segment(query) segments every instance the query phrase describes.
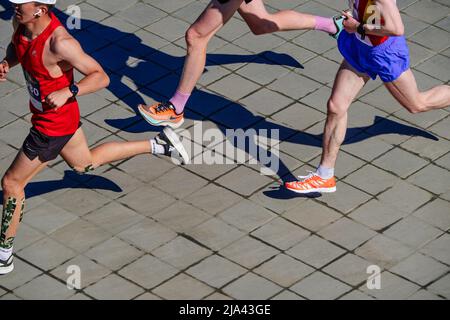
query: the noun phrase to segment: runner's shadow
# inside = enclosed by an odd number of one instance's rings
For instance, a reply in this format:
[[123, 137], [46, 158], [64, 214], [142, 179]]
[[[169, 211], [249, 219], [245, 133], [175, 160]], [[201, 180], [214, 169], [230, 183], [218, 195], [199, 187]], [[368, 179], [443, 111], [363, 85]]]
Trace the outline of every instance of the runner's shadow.
[[[101, 176], [89, 174], [83, 175], [78, 175], [77, 173], [67, 170], [64, 174], [63, 178], [59, 180], [44, 181], [32, 182], [28, 184], [25, 190], [26, 198], [31, 198], [62, 189], [87, 189], [106, 190], [118, 193], [122, 191], [122, 190], [117, 184], [110, 180]], [[0, 191], [0, 205], [3, 201], [3, 191]]]

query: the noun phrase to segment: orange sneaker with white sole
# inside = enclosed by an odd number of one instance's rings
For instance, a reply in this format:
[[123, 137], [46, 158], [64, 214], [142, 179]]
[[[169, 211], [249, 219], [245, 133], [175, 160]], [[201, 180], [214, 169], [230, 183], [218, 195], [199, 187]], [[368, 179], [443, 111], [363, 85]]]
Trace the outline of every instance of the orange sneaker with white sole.
[[157, 126], [168, 126], [174, 129], [179, 128], [183, 124], [184, 120], [184, 113], [178, 115], [175, 111], [175, 108], [172, 103], [168, 102], [164, 102], [162, 103], [157, 103], [153, 105], [149, 106], [143, 105], [139, 105], [138, 108], [139, 113], [143, 116], [146, 121], [152, 125]]
[[299, 177], [304, 180], [299, 181], [289, 182], [288, 181], [285, 185], [286, 188], [291, 191], [302, 194], [313, 193], [331, 193], [336, 191], [336, 181], [334, 177], [327, 179], [322, 179], [320, 176], [313, 172], [308, 175]]

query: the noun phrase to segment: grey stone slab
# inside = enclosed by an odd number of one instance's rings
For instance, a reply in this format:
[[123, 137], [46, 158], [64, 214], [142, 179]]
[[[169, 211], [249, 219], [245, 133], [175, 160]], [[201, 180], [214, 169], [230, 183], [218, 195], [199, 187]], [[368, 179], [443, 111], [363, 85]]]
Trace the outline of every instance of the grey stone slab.
[[448, 117], [443, 120], [435, 124], [431, 127], [429, 128], [432, 132], [437, 134], [442, 137], [447, 138], [445, 139], [450, 140], [450, 134], [448, 130], [448, 126], [450, 122], [450, 117]]
[[441, 29], [437, 28], [433, 26], [430, 26], [422, 31], [421, 31], [409, 39], [420, 44], [434, 51], [439, 51], [446, 48], [450, 45], [450, 41], [448, 37], [448, 33]]
[[31, 245], [17, 253], [18, 256], [45, 270], [49, 270], [54, 268], [58, 266], [68, 260], [72, 258], [76, 255], [75, 251], [68, 248], [49, 238], [43, 238], [43, 239]]
[[106, 300], [128, 300], [133, 298], [139, 295], [145, 291], [143, 289], [115, 274], [112, 274], [101, 280], [95, 284], [85, 289], [85, 292], [91, 296], [97, 299]]
[[101, 177], [95, 178], [86, 183], [89, 187], [94, 184], [93, 189], [95, 185], [99, 179], [107, 179], [111, 181], [117, 185], [121, 190], [120, 192], [115, 189], [114, 190], [108, 189], [97, 189], [98, 192], [111, 199], [116, 199], [137, 189], [142, 185], [142, 183], [128, 174], [121, 171], [113, 168], [112, 170], [103, 173]]
[[442, 264], [431, 258], [425, 256], [419, 253], [416, 253], [401, 262], [394, 267], [389, 270], [394, 273], [404, 277], [415, 283], [425, 286], [436, 279], [441, 276], [448, 271], [448, 267]]
[[369, 227], [374, 230], [379, 231], [393, 224], [409, 214], [381, 202], [375, 199], [372, 199], [367, 203], [363, 205], [354, 211], [349, 215], [350, 218]]
[[11, 290], [13, 290], [29, 282], [33, 279], [37, 277], [43, 273], [35, 267], [19, 258], [15, 257], [14, 262], [14, 271], [10, 273], [6, 276], [2, 276], [2, 287]]
[[22, 222], [19, 227], [14, 243], [14, 250], [19, 251], [32, 244], [45, 237], [45, 234], [29, 226], [23, 222]]
[[289, 287], [303, 278], [314, 271], [314, 269], [299, 261], [291, 257], [284, 254], [280, 254], [252, 271], [259, 274], [284, 287]]
[[433, 1], [425, 0], [421, 0], [404, 9], [404, 12], [413, 17], [415, 17], [425, 21], [429, 23], [433, 23], [438, 21], [450, 13], [450, 8], [439, 4]]
[[348, 144], [344, 144], [341, 149], [366, 161], [370, 161], [392, 149], [394, 147], [390, 144], [385, 142], [380, 139], [372, 137], [363, 133], [361, 137], [358, 137], [358, 141], [361, 138], [362, 141], [353, 143], [352, 141]]
[[148, 255], [144, 255], [134, 262], [121, 269], [119, 272], [120, 275], [147, 289], [150, 289], [158, 285], [178, 273], [177, 269], [167, 264], [152, 256]]
[[155, 295], [148, 292], [147, 292], [143, 294], [134, 299], [135, 300], [162, 300], [161, 298]]
[[[84, 254], [94, 261], [99, 263], [113, 270], [117, 270], [135, 260], [144, 254], [144, 252], [138, 250], [130, 245], [119, 239], [115, 238], [111, 238], [111, 239], [93, 248]], [[110, 253], [114, 252], [114, 254]]]
[[271, 117], [279, 123], [288, 125], [288, 126], [297, 130], [302, 130], [315, 124], [325, 119], [326, 115], [314, 109], [298, 103], [297, 103], [279, 112]]
[[45, 233], [49, 234], [65, 226], [78, 219], [75, 215], [61, 208], [54, 205], [49, 202], [44, 202], [43, 204], [27, 212], [24, 216], [24, 221], [33, 228]]
[[118, 234], [120, 238], [147, 252], [150, 252], [156, 248], [162, 245], [167, 243], [178, 235], [173, 231], [160, 223], [153, 221], [149, 219], [145, 219], [139, 223], [125, 230]]
[[300, 206], [296, 206], [287, 211], [283, 215], [283, 217], [309, 230], [317, 231], [323, 228], [342, 217], [342, 215], [331, 209], [315, 201], [311, 200], [307, 200]]
[[323, 237], [333, 242], [350, 250], [352, 250], [359, 246], [376, 235], [376, 233], [368, 228], [364, 226], [345, 217], [344, 217], [321, 230], [318, 234]]
[[286, 253], [296, 258], [309, 264], [316, 268], [320, 268], [334, 260], [346, 252], [344, 250], [321, 238], [315, 235], [311, 236], [290, 249]]
[[229, 99], [238, 100], [246, 96], [250, 93], [255, 91], [258, 89], [258, 85], [248, 80], [247, 80], [240, 76], [232, 74], [216, 82], [208, 87], [209, 89], [222, 95]]
[[446, 192], [450, 190], [450, 186], [448, 182], [450, 178], [450, 172], [434, 165], [432, 164], [429, 165], [413, 175], [407, 180], [416, 185], [432, 192], [436, 194], [441, 194]]
[[386, 271], [381, 273], [381, 289], [368, 289], [366, 284], [362, 285], [359, 289], [365, 293], [374, 297], [380, 300], [403, 300], [407, 298], [417, 291], [421, 287], [391, 273]]
[[159, 296], [165, 299], [174, 300], [199, 300], [212, 293], [214, 289], [191, 277], [184, 274], [180, 274], [156, 288], [152, 291]]
[[299, 73], [317, 81], [324, 84], [331, 84], [334, 82], [335, 76], [339, 68], [339, 64], [333, 61], [326, 59], [322, 57], [318, 56], [309, 61], [304, 64], [305, 69], [299, 71]]
[[429, 291], [421, 289], [411, 296], [407, 298], [409, 299], [408, 300], [441, 300], [443, 299]]
[[86, 251], [98, 244], [110, 238], [111, 234], [105, 231], [99, 227], [91, 223], [81, 219], [79, 219], [61, 228], [54, 232], [50, 235], [52, 238], [65, 245], [81, 253]]
[[209, 184], [183, 200], [207, 212], [212, 215], [215, 215], [234, 205], [235, 203], [239, 202], [242, 198], [234, 193], [213, 184]]
[[174, 204], [154, 215], [152, 218], [171, 229], [179, 233], [185, 232], [191, 229], [205, 221], [208, 220], [211, 216], [199, 209], [181, 201], [179, 201]]
[[450, 264], [450, 235], [448, 234], [443, 234], [442, 236], [425, 246], [421, 251], [423, 253], [447, 264]]
[[398, 178], [393, 175], [388, 173], [369, 164], [347, 176], [344, 181], [353, 186], [355, 186], [371, 194], [375, 195], [381, 192], [394, 185]]
[[116, 202], [112, 202], [99, 209], [83, 217], [86, 220], [96, 225], [112, 234], [116, 234], [122, 231], [143, 220], [144, 218], [142, 215], [138, 214], [132, 210], [121, 204]]
[[[327, 194], [319, 199], [323, 202], [329, 206], [344, 214], [346, 214], [350, 212], [371, 199], [371, 196], [368, 194], [359, 190], [348, 184], [343, 182], [337, 182], [337, 192], [335, 193]], [[346, 197], [341, 197], [340, 194], [346, 194]]]
[[19, 288], [15, 290], [15, 294], [24, 299], [29, 300], [58, 300], [67, 298], [75, 294], [75, 291], [71, 290], [67, 286], [56, 280], [46, 275], [41, 275], [30, 282]]
[[382, 268], [389, 268], [395, 265], [402, 260], [411, 254], [414, 250], [407, 246], [395, 240], [393, 240], [383, 235], [378, 235], [367, 242], [363, 245], [354, 251], [356, 254], [364, 258], [370, 262]]
[[249, 269], [253, 268], [258, 265], [276, 255], [279, 251], [272, 247], [267, 245], [260, 241], [256, 240], [249, 236], [245, 236], [227, 247], [219, 251], [220, 254], [229, 259]]
[[[398, 148], [395, 148], [379, 158], [374, 161], [373, 163], [378, 166], [389, 172], [392, 172], [400, 177], [405, 178], [409, 176], [415, 172], [419, 170], [429, 163], [425, 160], [420, 158], [412, 154]], [[398, 160], [401, 159], [401, 161]]]
[[371, 263], [353, 254], [348, 254], [323, 269], [323, 271], [353, 286], [359, 286], [362, 282], [366, 282], [369, 276], [367, 272], [367, 268], [372, 265]]
[[219, 250], [223, 248], [233, 242], [244, 236], [244, 233], [220, 220], [215, 218], [209, 220], [190, 230], [189, 230], [187, 234], [207, 247], [213, 250]]
[[69, 278], [73, 273], [70, 267], [80, 267], [80, 289], [83, 289], [107, 276], [112, 271], [108, 269], [82, 255], [79, 255], [60, 266], [52, 271], [51, 274], [59, 279], [64, 282], [68, 282]]
[[252, 235], [260, 239], [265, 242], [270, 244], [282, 250], [286, 250], [308, 237], [310, 234], [310, 232], [304, 229], [293, 224], [282, 218], [276, 218], [262, 227], [253, 232], [252, 231]]
[[[259, 57], [258, 59], [251, 63], [238, 70], [237, 73], [242, 76], [246, 78], [256, 82], [261, 85], [267, 85], [272, 82], [278, 79], [289, 72], [290, 70], [280, 65], [272, 64], [268, 61]], [[282, 39], [274, 37], [278, 41]], [[242, 40], [246, 37], [239, 39], [240, 42]], [[252, 52], [256, 48], [251, 48]]]
[[414, 248], [418, 248], [435, 238], [442, 233], [442, 231], [430, 225], [415, 217], [410, 216], [403, 219], [392, 226], [383, 233], [390, 237], [410, 246]]
[[373, 300], [375, 299], [371, 297], [366, 294], [365, 294], [358, 290], [355, 290], [341, 297], [339, 300], [354, 300], [352, 301], [359, 300]]
[[335, 299], [348, 292], [351, 290], [351, 287], [321, 272], [316, 272], [292, 286], [290, 289], [298, 294], [311, 300], [328, 300]]
[[[118, 199], [117, 200], [123, 205], [130, 208], [134, 211], [146, 216], [151, 216], [157, 213], [171, 205], [176, 202], [176, 199], [171, 195], [167, 193], [148, 185], [145, 185], [137, 189]], [[151, 206], [147, 205], [151, 202]]]
[[268, 210], [248, 200], [243, 200], [227, 210], [217, 216], [221, 219], [243, 231], [247, 232], [251, 232], [257, 228], [267, 223], [276, 217], [276, 215]]
[[223, 287], [223, 292], [230, 296], [239, 300], [256, 300], [267, 299], [281, 291], [281, 287], [253, 273], [247, 273], [247, 274], [230, 284], [224, 288]]
[[177, 197], [178, 198], [183, 198], [193, 193], [206, 185], [207, 181], [181, 168], [175, 168], [163, 176], [154, 181], [153, 185], [159, 189]]
[[268, 177], [263, 175], [259, 172], [253, 170], [245, 166], [239, 166], [239, 167], [230, 172], [216, 180], [217, 183], [244, 196], [249, 196], [259, 189], [274, 181]]
[[290, 291], [286, 290], [284, 290], [284, 291], [272, 298], [270, 299], [273, 300], [281, 300], [285, 301], [290, 300], [305, 300], [305, 299], [294, 293]]
[[413, 137], [407, 141], [402, 144], [401, 147], [420, 156], [422, 158], [434, 160], [440, 157], [450, 151], [450, 144], [447, 140], [441, 139], [438, 141], [434, 141], [431, 143], [429, 143], [429, 140], [421, 137]]
[[275, 81], [267, 87], [272, 90], [283, 94], [293, 99], [297, 99], [302, 98], [320, 88], [321, 84], [315, 81], [309, 79], [303, 76], [297, 74], [293, 72], [291, 72]]
[[204, 282], [213, 287], [218, 288], [222, 287], [239, 277], [247, 271], [243, 268], [236, 264], [216, 255], [212, 255], [186, 271], [186, 273]]
[[262, 89], [241, 100], [241, 103], [246, 106], [246, 108], [254, 112], [264, 115], [270, 115], [291, 104], [294, 101], [278, 93], [269, 90], [263, 87]]
[[431, 285], [430, 285], [428, 289], [432, 292], [439, 295], [449, 299], [450, 295], [450, 274], [447, 274], [447, 275], [443, 277]]
[[184, 269], [210, 255], [212, 252], [206, 249], [199, 245], [194, 242], [187, 239], [179, 236], [171, 241], [165, 245], [153, 251], [152, 254], [162, 260], [166, 262], [179, 269]]
[[450, 217], [448, 213], [450, 210], [450, 203], [446, 201], [439, 199], [435, 199], [437, 200], [432, 201], [416, 211], [413, 215], [442, 230], [448, 230], [450, 227]]
[[379, 195], [378, 199], [382, 202], [401, 211], [407, 212], [411, 213], [431, 199], [431, 194], [413, 185], [403, 181], [398, 181], [392, 188]]

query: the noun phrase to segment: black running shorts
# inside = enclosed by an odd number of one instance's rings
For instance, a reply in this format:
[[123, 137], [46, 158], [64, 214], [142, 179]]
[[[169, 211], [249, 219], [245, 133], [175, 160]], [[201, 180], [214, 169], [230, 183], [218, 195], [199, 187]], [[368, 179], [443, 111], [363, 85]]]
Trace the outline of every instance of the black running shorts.
[[[32, 162], [37, 156], [41, 162], [47, 162], [56, 159], [57, 157], [64, 147], [70, 140], [74, 134], [64, 136], [56, 137], [51, 137], [44, 134], [40, 132], [36, 129], [32, 127], [29, 134], [25, 140], [23, 144], [22, 149], [25, 154]], [[78, 125], [81, 126], [81, 123]]]
[[[220, 2], [218, 3], [224, 4], [230, 1], [231, 0], [217, 0]], [[253, 0], [245, 0], [246, 3], [249, 3]]]

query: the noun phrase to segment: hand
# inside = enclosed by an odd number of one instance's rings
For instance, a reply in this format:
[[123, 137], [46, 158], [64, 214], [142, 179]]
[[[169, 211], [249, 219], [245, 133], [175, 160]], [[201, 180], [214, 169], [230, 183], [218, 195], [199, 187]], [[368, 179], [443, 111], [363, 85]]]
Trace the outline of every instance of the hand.
[[7, 75], [9, 71], [9, 65], [7, 61], [5, 60], [3, 60], [0, 64], [0, 82], [5, 82], [6, 80]]
[[56, 91], [50, 94], [45, 98], [43, 102], [45, 102], [51, 107], [55, 109], [57, 109], [66, 104], [67, 100], [73, 96], [72, 92], [67, 88], [65, 88], [58, 91]]
[[345, 16], [345, 19], [343, 23], [345, 30], [349, 33], [354, 33], [356, 32], [358, 27], [360, 24], [361, 23], [352, 17], [351, 13], [345, 11], [341, 13], [343, 14], [341, 15]]

